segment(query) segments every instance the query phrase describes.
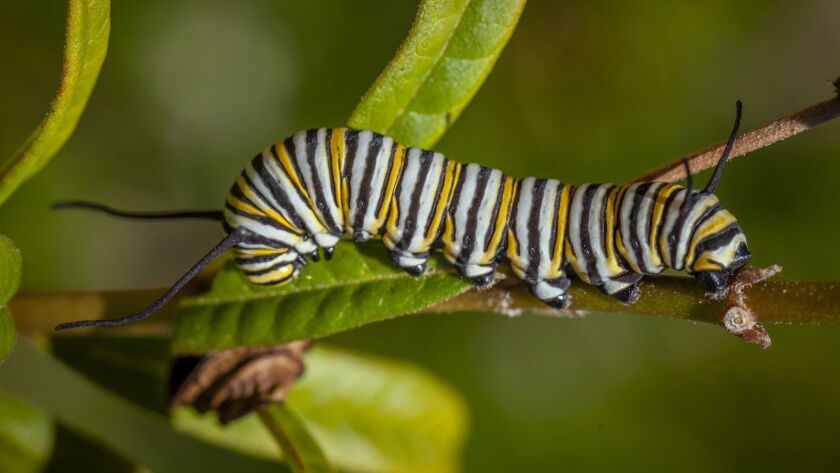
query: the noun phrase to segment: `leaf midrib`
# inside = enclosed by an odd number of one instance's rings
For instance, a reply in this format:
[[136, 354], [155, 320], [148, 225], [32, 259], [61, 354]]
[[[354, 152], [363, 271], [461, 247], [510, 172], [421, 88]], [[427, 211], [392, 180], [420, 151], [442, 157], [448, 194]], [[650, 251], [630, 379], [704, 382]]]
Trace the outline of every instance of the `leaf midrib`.
[[[386, 275], [380, 275], [356, 279], [340, 280], [329, 283], [318, 284], [293, 290], [277, 291], [270, 291], [237, 296], [203, 296], [187, 299], [181, 303], [181, 307], [197, 307], [217, 305], [280, 297], [353, 286], [358, 286], [385, 281], [398, 280], [404, 279], [409, 280], [416, 278], [404, 273], [395, 273]], [[446, 274], [455, 275], [454, 269], [436, 269], [422, 276], [423, 279]]]

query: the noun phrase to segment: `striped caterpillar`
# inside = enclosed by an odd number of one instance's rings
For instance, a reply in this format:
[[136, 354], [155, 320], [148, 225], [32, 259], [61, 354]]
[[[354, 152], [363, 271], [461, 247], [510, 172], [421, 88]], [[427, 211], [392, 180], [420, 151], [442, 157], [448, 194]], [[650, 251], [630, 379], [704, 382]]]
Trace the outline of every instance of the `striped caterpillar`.
[[750, 260], [746, 239], [734, 216], [722, 207], [713, 192], [736, 139], [742, 108], [738, 101], [735, 124], [724, 151], [705, 189], [693, 190], [687, 163], [687, 187], [655, 181], [625, 185], [602, 184], [566, 185], [552, 179], [507, 177], [499, 170], [447, 160], [442, 154], [404, 145], [383, 134], [342, 128], [304, 130], [267, 148], [248, 163], [227, 196], [224, 211], [155, 213], [125, 212], [86, 202], [66, 202], [55, 207], [96, 209], [120, 217], [151, 219], [204, 218], [222, 220], [227, 236], [156, 301], [143, 311], [119, 319], [70, 322], [56, 326], [56, 330], [88, 326], [117, 326], [146, 318], [168, 302], [199, 270], [228, 249], [232, 249], [236, 263], [250, 282], [261, 285], [282, 285], [292, 282], [309, 260], [319, 261], [319, 248], [328, 260], [342, 237], [361, 242], [380, 235], [395, 264], [414, 276], [421, 275], [432, 252], [439, 249], [460, 274], [480, 288], [492, 283], [498, 264], [507, 262], [516, 276], [526, 283], [534, 296], [554, 308], [568, 308], [573, 301], [568, 293], [570, 273], [626, 303], [633, 303], [641, 296], [637, 283], [646, 275], [655, 275], [667, 268], [685, 271], [697, 277], [707, 291], [720, 295], [726, 290], [729, 275]]

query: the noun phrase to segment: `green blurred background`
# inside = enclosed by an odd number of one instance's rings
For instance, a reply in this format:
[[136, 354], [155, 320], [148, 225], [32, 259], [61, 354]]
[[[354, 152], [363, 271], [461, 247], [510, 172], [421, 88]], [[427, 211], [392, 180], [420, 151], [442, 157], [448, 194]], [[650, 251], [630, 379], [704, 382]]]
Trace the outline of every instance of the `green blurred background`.
[[[80, 197], [133, 209], [218, 208], [243, 163], [268, 143], [303, 128], [341, 125], [407, 32], [417, 8], [414, 2], [316, 0], [306, 2], [183, 0], [168, 2], [118, 2], [113, 6], [110, 51], [94, 94], [75, 135], [47, 169], [21, 188], [0, 211], [0, 231], [13, 239], [24, 254], [24, 290], [69, 290], [166, 286], [220, 238], [220, 229], [207, 223], [133, 224], [81, 213], [49, 213], [51, 201]], [[333, 337], [334, 343], [419, 363], [462, 390], [472, 409], [472, 433], [463, 458], [466, 471], [601, 471], [631, 464], [640, 470], [729, 471], [835, 470], [840, 462], [840, 326], [770, 326], [775, 345], [763, 352], [712, 326], [644, 317], [594, 315], [578, 320], [469, 314], [402, 318]], [[624, 181], [677, 156], [726, 138], [736, 98], [745, 102], [745, 127], [751, 128], [829, 97], [840, 68], [840, 4], [836, 0], [708, 2], [531, 1], [506, 51], [479, 94], [436, 148], [456, 160], [495, 166], [515, 176], [539, 175], [571, 182]], [[837, 178], [840, 173], [840, 123], [834, 123], [733, 162], [717, 192], [748, 234], [754, 265], [783, 264], [785, 279], [839, 281]], [[0, 156], [11, 155], [40, 120], [56, 87], [64, 32], [64, 3], [5, 0], [0, 8]]]

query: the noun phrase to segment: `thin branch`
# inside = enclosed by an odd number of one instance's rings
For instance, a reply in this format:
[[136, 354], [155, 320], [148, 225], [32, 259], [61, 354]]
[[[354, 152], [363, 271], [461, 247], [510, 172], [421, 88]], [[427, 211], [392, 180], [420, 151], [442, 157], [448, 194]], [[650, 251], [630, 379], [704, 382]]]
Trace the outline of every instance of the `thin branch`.
[[[768, 146], [814, 128], [836, 118], [840, 117], [840, 95], [828, 100], [814, 105], [794, 114], [781, 118], [755, 130], [745, 133], [738, 139], [730, 156], [730, 160]], [[725, 141], [707, 147], [652, 170], [636, 178], [634, 182], [658, 181], [675, 182], [686, 178], [684, 160], [688, 161], [692, 174], [714, 167], [719, 159], [726, 144]], [[840, 77], [834, 82], [836, 94], [840, 85]]]
[[[575, 300], [574, 309], [562, 311], [551, 309], [532, 296], [522, 284], [511, 284], [514, 279], [508, 278], [489, 290], [473, 290], [423, 310], [422, 313], [489, 312], [513, 316], [525, 313], [549, 316], [566, 316], [577, 317], [590, 313], [613, 313], [651, 315], [677, 319], [707, 322], [727, 327], [731, 332], [738, 334], [725, 319], [731, 308], [737, 306], [746, 308], [750, 314], [755, 314], [756, 322], [767, 324], [810, 324], [840, 322], [840, 284], [787, 281], [733, 282], [733, 296], [738, 300], [709, 301], [695, 279], [684, 277], [659, 277], [646, 279], [640, 283], [642, 297], [635, 304], [627, 305], [601, 293], [598, 289], [584, 284], [573, 284], [570, 291]], [[9, 305], [20, 332], [31, 336], [49, 334], [56, 321], [76, 317], [105, 318], [124, 313], [133, 306], [139, 306], [164, 290], [155, 290], [86, 292], [82, 293], [23, 293], [16, 296]], [[172, 330], [174, 307], [163, 311], [163, 316], [132, 325], [98, 333], [119, 336], [168, 335]], [[187, 293], [202, 292], [196, 288]]]

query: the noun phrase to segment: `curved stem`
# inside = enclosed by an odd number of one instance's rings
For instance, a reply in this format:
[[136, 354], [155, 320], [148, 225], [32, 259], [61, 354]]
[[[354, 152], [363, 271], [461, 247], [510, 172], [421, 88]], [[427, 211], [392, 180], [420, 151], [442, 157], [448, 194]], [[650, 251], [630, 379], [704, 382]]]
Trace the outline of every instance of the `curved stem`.
[[[840, 117], [840, 95], [829, 100], [816, 104], [796, 113], [776, 120], [755, 130], [743, 134], [737, 141], [729, 157], [730, 160], [768, 146], [814, 128], [836, 118]], [[675, 182], [686, 178], [686, 171], [684, 162], [688, 162], [691, 172], [695, 174], [716, 165], [726, 145], [725, 141], [709, 146], [686, 156], [677, 159], [637, 177], [634, 182], [660, 181], [669, 182]], [[836, 88], [840, 83], [840, 78], [834, 83]]]

